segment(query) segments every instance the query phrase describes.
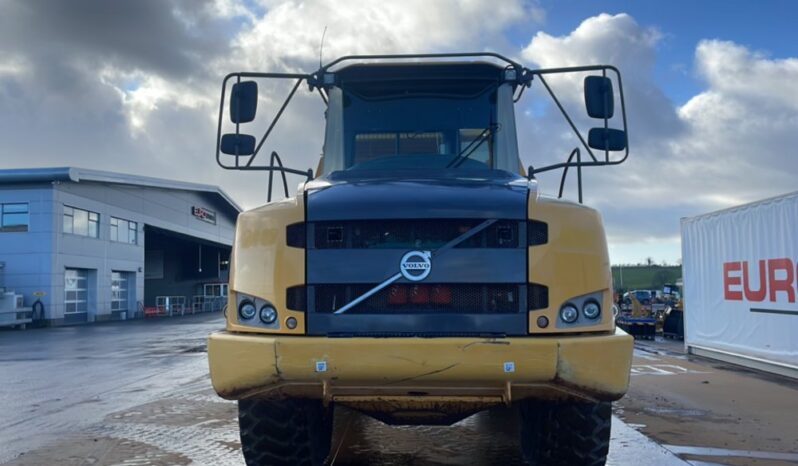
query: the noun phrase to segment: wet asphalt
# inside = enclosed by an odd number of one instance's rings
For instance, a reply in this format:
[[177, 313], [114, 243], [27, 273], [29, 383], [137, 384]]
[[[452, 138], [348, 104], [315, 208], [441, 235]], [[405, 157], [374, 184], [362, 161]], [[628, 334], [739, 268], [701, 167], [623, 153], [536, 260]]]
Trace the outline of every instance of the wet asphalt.
[[[60, 464], [91, 465], [242, 465], [235, 404], [216, 397], [208, 380], [205, 339], [209, 333], [224, 326], [219, 313], [154, 320], [107, 323], [88, 326], [0, 332], [0, 464], [21, 465]], [[473, 416], [451, 427], [392, 427], [350, 411], [338, 409], [331, 462], [341, 465], [522, 465], [518, 452], [516, 421], [510, 411], [500, 410]], [[787, 456], [771, 458], [736, 457], [727, 462], [728, 445], [711, 451], [694, 449], [716, 446], [710, 443], [675, 441], [654, 424], [681, 415], [685, 421], [694, 421], [689, 412], [679, 414], [674, 404], [663, 404], [664, 412], [634, 408], [644, 398], [634, 393], [640, 386], [647, 395], [656, 393], [659, 384], [646, 366], [688, 364], [677, 353], [658, 355], [652, 349], [637, 349], [631, 392], [626, 404], [618, 404], [618, 414], [627, 422], [615, 417], [609, 465], [649, 464], [654, 465], [686, 464], [673, 451], [697, 464], [793, 464], [788, 447], [778, 449]], [[668, 390], [679, 390], [679, 379], [670, 377]], [[677, 358], [678, 364], [652, 358]], [[702, 365], [688, 369], [700, 374]], [[644, 413], [646, 424], [640, 422]]]
[[167, 322], [157, 320], [120, 322], [60, 328], [0, 331], [0, 462], [7, 461], [26, 451], [60, 440], [95, 424], [113, 412], [163, 397], [192, 383], [202, 383], [207, 377], [207, 362], [205, 354], [205, 338], [210, 331], [223, 328], [222, 316], [217, 314], [175, 318]]

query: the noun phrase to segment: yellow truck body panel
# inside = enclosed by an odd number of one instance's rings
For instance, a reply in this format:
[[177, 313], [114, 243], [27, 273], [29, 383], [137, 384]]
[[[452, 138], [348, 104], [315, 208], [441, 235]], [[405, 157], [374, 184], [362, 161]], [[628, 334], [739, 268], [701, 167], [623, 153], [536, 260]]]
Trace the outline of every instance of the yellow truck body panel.
[[211, 376], [215, 390], [226, 399], [238, 399], [254, 396], [277, 397], [303, 397], [345, 401], [349, 397], [415, 397], [431, 395], [454, 401], [461, 397], [487, 397], [501, 403], [538, 394], [548, 398], [573, 397], [591, 400], [612, 400], [620, 398], [628, 388], [633, 339], [617, 329], [613, 334], [486, 339], [472, 338], [341, 338], [251, 335], [223, 332], [212, 334], [209, 339], [209, 356]]

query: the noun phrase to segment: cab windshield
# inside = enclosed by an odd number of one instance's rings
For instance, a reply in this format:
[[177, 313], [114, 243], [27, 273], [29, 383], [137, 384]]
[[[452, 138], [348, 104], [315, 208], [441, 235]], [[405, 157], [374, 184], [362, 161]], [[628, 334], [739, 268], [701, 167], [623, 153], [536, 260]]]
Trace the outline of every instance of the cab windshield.
[[496, 101], [495, 86], [478, 81], [448, 89], [440, 83], [430, 86], [407, 87], [403, 89], [377, 88], [354, 86], [344, 90], [344, 136], [345, 170], [360, 170], [459, 168], [494, 169], [494, 149], [493, 136], [499, 129], [496, 123]]

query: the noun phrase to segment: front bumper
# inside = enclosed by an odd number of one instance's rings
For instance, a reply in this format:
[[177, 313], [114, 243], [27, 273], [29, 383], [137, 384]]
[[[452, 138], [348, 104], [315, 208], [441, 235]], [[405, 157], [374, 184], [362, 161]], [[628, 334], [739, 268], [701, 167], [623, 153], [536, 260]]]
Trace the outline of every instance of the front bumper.
[[214, 333], [209, 337], [208, 352], [212, 383], [218, 394], [226, 399], [240, 399], [254, 396], [315, 398], [330, 401], [352, 401], [377, 398], [390, 399], [409, 397], [432, 399], [468, 398], [504, 402], [525, 398], [577, 398], [609, 401], [623, 397], [628, 387], [634, 340], [620, 329], [613, 334], [489, 339], [481, 338], [339, 338], [288, 336], [269, 336], [224, 332]]

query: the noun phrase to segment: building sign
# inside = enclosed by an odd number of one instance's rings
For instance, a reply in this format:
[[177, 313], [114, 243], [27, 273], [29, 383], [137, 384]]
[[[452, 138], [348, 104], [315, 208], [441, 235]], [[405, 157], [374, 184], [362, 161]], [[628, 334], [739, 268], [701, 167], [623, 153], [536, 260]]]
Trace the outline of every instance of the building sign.
[[216, 212], [210, 210], [202, 207], [194, 206], [192, 208], [192, 215], [199, 219], [205, 222], [216, 225]]

